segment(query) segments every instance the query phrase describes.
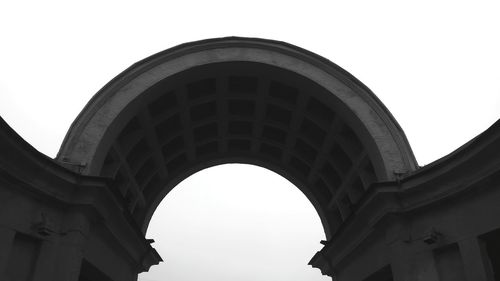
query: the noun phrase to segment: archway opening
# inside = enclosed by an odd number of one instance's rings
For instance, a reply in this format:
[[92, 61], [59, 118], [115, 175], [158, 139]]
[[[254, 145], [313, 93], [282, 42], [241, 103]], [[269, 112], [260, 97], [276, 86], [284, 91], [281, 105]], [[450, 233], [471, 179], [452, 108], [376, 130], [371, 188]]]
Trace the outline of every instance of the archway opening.
[[176, 186], [163, 200], [155, 212], [147, 230], [147, 236], [156, 240], [155, 247], [161, 254], [165, 262], [140, 275], [138, 280], [143, 281], [176, 280], [270, 280], [310, 280], [325, 281], [331, 279], [306, 264], [309, 260], [322, 246], [317, 242], [325, 239], [325, 234], [319, 217], [314, 207], [304, 194], [290, 182], [281, 176], [267, 169], [256, 166], [243, 164], [226, 164], [205, 169], [189, 177]]
[[[60, 163], [84, 175], [100, 176], [112, 179], [112, 191], [122, 204], [128, 220], [142, 238], [157, 206], [174, 186], [197, 171], [220, 164], [235, 163], [254, 164], [271, 170], [286, 178], [303, 192], [317, 211], [322, 223], [328, 245], [340, 234], [343, 226], [354, 218], [376, 182], [392, 181], [418, 167], [403, 132], [390, 113], [368, 88], [351, 75], [329, 61], [305, 50], [282, 42], [258, 39], [230, 37], [189, 43], [164, 51], [135, 64], [112, 80], [93, 97], [71, 126], [57, 158]], [[145, 268], [158, 262], [160, 257], [155, 256], [139, 267]], [[331, 272], [316, 263], [327, 274]]]

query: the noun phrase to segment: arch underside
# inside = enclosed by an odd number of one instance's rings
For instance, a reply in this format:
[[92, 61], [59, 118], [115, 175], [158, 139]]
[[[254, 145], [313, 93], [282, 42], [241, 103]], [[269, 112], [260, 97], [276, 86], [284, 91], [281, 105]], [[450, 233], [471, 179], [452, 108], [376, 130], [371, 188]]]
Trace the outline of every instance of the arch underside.
[[[290, 70], [262, 63], [245, 61], [228, 61], [195, 66], [165, 77], [148, 86], [116, 112], [104, 106], [93, 115], [115, 115], [105, 127], [100, 124], [86, 127], [104, 127], [102, 134], [95, 143], [95, 152], [87, 163], [87, 173], [113, 178], [117, 190], [123, 197], [130, 212], [144, 232], [154, 211], [160, 202], [175, 185], [196, 171], [215, 165], [226, 163], [245, 163], [258, 165], [277, 172], [295, 184], [308, 198], [316, 209], [322, 221], [327, 239], [331, 237], [343, 222], [351, 216], [355, 207], [372, 183], [388, 179], [393, 171], [388, 171], [388, 157], [401, 162], [401, 156], [380, 145], [382, 137], [394, 136], [374, 136], [372, 127], [381, 123], [376, 115], [377, 111], [360, 113], [365, 117], [375, 116], [372, 124], [368, 124], [337, 95], [309, 79]], [[74, 139], [84, 139], [91, 134], [83, 130], [65, 141], [69, 143]], [[84, 140], [80, 142], [73, 150], [89, 151]], [[71, 151], [63, 144], [61, 156], [73, 155]]]
[[134, 105], [133, 114], [125, 114], [129, 118], [110, 147], [100, 170], [100, 176], [115, 178], [132, 214], [140, 221], [147, 220], [168, 190], [198, 167], [206, 167], [211, 163], [254, 163], [276, 171], [300, 187], [319, 212], [328, 236], [349, 215], [353, 206], [377, 177], [372, 161], [363, 144], [350, 127], [333, 108], [343, 111], [339, 102], [320, 87], [292, 73], [260, 64], [239, 62], [214, 64], [191, 69], [162, 81], [148, 90]]

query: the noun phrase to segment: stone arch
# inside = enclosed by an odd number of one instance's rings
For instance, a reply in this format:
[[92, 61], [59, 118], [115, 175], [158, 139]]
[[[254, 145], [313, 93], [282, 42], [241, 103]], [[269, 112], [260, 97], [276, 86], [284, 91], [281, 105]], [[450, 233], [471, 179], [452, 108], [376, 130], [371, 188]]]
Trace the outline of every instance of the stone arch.
[[80, 173], [114, 178], [116, 192], [122, 196], [136, 222], [144, 232], [156, 207], [164, 196], [180, 181], [195, 172], [214, 165], [233, 162], [254, 164], [273, 170], [288, 179], [301, 189], [315, 207], [323, 224], [326, 236], [329, 240], [341, 224], [352, 215], [357, 203], [374, 182], [393, 180], [396, 174], [416, 170], [417, 164], [403, 131], [389, 112], [370, 90], [354, 77], [333, 63], [317, 55], [286, 43], [259, 39], [230, 37], [187, 43], [162, 52], [136, 63], [112, 80], [94, 96], [75, 120], [65, 138], [57, 158], [59, 162], [77, 164], [80, 168]]

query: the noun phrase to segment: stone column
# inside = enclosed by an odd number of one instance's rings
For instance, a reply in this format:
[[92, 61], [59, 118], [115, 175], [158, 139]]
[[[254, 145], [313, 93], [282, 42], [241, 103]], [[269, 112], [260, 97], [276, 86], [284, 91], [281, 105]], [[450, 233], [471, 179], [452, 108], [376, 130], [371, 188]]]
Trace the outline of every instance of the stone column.
[[54, 278], [51, 280], [58, 281], [78, 281], [80, 273], [81, 265], [83, 260], [84, 250], [89, 231], [89, 221], [86, 215], [81, 212], [77, 212], [76, 211], [68, 214], [65, 219], [65, 226], [58, 240], [56, 255], [56, 263], [54, 271]]
[[6, 268], [8, 263], [11, 250], [16, 232], [14, 230], [4, 227], [0, 227], [0, 279], [2, 279], [3, 280]]
[[485, 247], [484, 242], [476, 237], [472, 237], [459, 241], [459, 246], [461, 254], [462, 259], [464, 264], [465, 273], [468, 281], [493, 281], [493, 274], [489, 259]]
[[33, 277], [33, 281], [40, 281], [49, 280], [53, 279], [55, 266], [57, 261], [56, 251], [57, 249], [57, 242], [53, 240], [55, 239], [46, 240], [42, 241]]
[[394, 281], [439, 281], [439, 278], [434, 258], [433, 251], [428, 249], [423, 249], [415, 251], [415, 249], [411, 249], [411, 245], [407, 245], [406, 242], [400, 241], [391, 245], [391, 267]]

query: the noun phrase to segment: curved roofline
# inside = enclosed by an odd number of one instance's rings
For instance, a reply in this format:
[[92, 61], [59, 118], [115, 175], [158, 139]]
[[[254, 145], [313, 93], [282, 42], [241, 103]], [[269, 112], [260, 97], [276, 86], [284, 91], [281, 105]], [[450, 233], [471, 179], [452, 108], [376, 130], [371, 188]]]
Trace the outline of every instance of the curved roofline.
[[[17, 158], [22, 158], [25, 163], [36, 166], [42, 170], [54, 175], [69, 182], [74, 183], [78, 181], [81, 175], [69, 169], [67, 169], [62, 165], [53, 159], [38, 150], [29, 143], [21, 136], [0, 116], [0, 136], [2, 141], [0, 144], [9, 150], [21, 152], [17, 154]], [[9, 158], [9, 156], [2, 155], [3, 160], [12, 161], [13, 159]], [[9, 165], [9, 167], [13, 167], [16, 165]], [[96, 177], [88, 177], [91, 178], [98, 178]], [[17, 163], [15, 160], [13, 163]]]
[[[451, 152], [422, 167], [406, 176], [400, 180], [403, 183], [409, 183], [413, 180], [419, 180], [425, 177], [442, 177], [447, 174], [447, 171], [458, 166], [463, 165], [473, 157], [477, 157], [481, 151], [485, 150], [485, 147], [492, 146], [497, 143], [500, 143], [500, 119], [498, 119], [485, 130], [462, 145]], [[416, 184], [409, 184], [410, 188]]]
[[234, 37], [219, 38], [199, 40], [178, 45], [150, 56], [133, 64], [110, 81], [94, 95], [72, 123], [62, 143], [56, 159], [62, 157], [61, 153], [68, 144], [69, 138], [77, 128], [78, 124], [85, 124], [90, 119], [93, 114], [109, 97], [105, 93], [121, 87], [132, 79], [165, 61], [199, 51], [221, 48], [234, 47], [255, 47], [272, 51], [278, 51], [287, 55], [300, 59], [320, 68], [330, 75], [338, 79], [342, 82], [360, 89], [369, 95], [370, 99], [365, 100], [380, 109], [385, 113], [379, 117], [385, 119], [386, 124], [392, 124], [398, 132], [398, 134], [391, 133], [395, 141], [399, 142], [398, 146], [406, 148], [407, 151], [401, 151], [402, 157], [406, 158], [406, 161], [412, 170], [418, 169], [418, 164], [405, 134], [401, 127], [391, 113], [372, 91], [360, 81], [344, 69], [327, 59], [317, 54], [291, 44], [280, 41], [256, 38]]

